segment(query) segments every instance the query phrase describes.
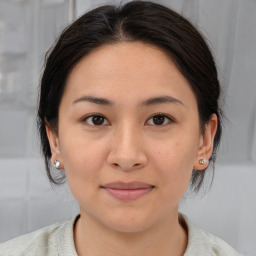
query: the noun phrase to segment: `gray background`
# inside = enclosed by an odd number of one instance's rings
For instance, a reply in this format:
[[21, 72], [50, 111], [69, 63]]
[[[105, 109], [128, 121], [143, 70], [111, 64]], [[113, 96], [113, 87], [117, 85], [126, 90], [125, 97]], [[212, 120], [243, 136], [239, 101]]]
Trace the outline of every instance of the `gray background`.
[[[107, 1], [76, 0], [76, 2], [65, 0], [0, 0], [0, 184], [0, 242], [60, 220], [72, 217], [78, 212], [78, 207], [69, 192], [67, 186], [52, 189], [47, 180], [44, 170], [44, 166], [39, 154], [35, 120], [37, 88], [44, 53], [54, 40], [62, 29], [71, 20], [72, 15], [76, 17], [80, 15], [85, 11]], [[225, 123], [223, 140], [221, 145], [212, 188], [204, 197], [202, 193], [196, 196], [189, 196], [181, 202], [181, 211], [185, 213], [198, 225], [225, 239], [244, 255], [256, 256], [256, 188], [255, 184], [256, 176], [256, 80], [255, 76], [256, 68], [256, 14], [256, 0], [163, 0], [158, 2], [173, 8], [190, 19], [208, 39], [211, 48], [214, 53], [219, 71], [219, 77], [222, 84], [224, 97], [223, 108], [228, 119]]]

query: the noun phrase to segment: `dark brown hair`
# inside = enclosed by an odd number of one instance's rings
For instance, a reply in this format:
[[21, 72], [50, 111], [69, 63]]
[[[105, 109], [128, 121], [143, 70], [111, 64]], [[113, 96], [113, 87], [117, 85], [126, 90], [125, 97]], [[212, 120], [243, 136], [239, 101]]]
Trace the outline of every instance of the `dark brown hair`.
[[[200, 125], [203, 134], [205, 125], [210, 119], [214, 112], [218, 118], [218, 123], [217, 132], [214, 141], [214, 149], [210, 161], [214, 162], [216, 150], [220, 140], [221, 134], [221, 116], [218, 102], [220, 93], [220, 88], [214, 59], [207, 44], [202, 36], [188, 20], [170, 9], [159, 4], [147, 1], [137, 1], [135, 0], [120, 6], [110, 5], [101, 6], [83, 15], [63, 31], [53, 48], [47, 53], [44, 71], [42, 76], [40, 90], [38, 114], [38, 127], [41, 139], [42, 151], [44, 155], [46, 168], [49, 179], [55, 184], [60, 184], [65, 177], [53, 177], [50, 166], [50, 162], [51, 152], [45, 128], [47, 120], [51, 128], [57, 132], [58, 128], [58, 112], [59, 106], [67, 78], [71, 70], [79, 61], [83, 57], [97, 48], [106, 44], [111, 44], [121, 42], [131, 42], [140, 41], [157, 47], [163, 50], [174, 62], [184, 76], [188, 81], [196, 97], [199, 111]], [[193, 170], [191, 184], [195, 191], [198, 191], [202, 184], [206, 170], [200, 171]]]

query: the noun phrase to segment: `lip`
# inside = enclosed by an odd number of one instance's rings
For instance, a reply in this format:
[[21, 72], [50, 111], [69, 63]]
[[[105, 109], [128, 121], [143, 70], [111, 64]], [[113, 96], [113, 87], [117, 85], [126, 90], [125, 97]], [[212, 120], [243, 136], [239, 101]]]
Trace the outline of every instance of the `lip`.
[[127, 183], [123, 182], [111, 182], [113, 183], [104, 184], [106, 185], [100, 187], [103, 189], [109, 194], [117, 199], [124, 201], [128, 201], [135, 200], [147, 194], [153, 190], [155, 186], [146, 183], [140, 182], [131, 182]]

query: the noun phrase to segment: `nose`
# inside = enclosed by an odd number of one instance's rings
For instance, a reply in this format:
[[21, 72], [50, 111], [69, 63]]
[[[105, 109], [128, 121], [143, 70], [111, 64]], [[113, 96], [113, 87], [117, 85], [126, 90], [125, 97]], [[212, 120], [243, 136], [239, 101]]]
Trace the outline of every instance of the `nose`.
[[145, 147], [143, 143], [141, 134], [135, 129], [130, 126], [132, 125], [124, 125], [118, 128], [114, 133], [111, 142], [111, 148], [107, 160], [108, 164], [116, 168], [126, 171], [130, 171], [136, 169], [142, 168], [147, 163], [147, 158], [143, 148]]

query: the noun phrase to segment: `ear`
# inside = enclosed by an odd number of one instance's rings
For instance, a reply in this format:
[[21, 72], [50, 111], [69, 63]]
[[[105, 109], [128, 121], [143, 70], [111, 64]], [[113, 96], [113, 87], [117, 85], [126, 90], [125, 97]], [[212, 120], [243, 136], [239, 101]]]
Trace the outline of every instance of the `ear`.
[[54, 161], [57, 160], [60, 162], [60, 165], [58, 169], [62, 169], [64, 168], [62, 159], [61, 154], [60, 146], [58, 137], [55, 131], [54, 131], [50, 128], [48, 124], [45, 126], [47, 135], [51, 150], [52, 155], [51, 158], [51, 162], [54, 166]]
[[[201, 170], [205, 169], [208, 165], [209, 164], [209, 160], [212, 154], [214, 145], [214, 140], [217, 129], [218, 119], [216, 114], [212, 114], [210, 121], [206, 124], [205, 125], [205, 129], [204, 133], [200, 136], [199, 146], [196, 158], [194, 164], [193, 169], [197, 170]], [[200, 159], [201, 160], [204, 159], [206, 160], [200, 163]]]

